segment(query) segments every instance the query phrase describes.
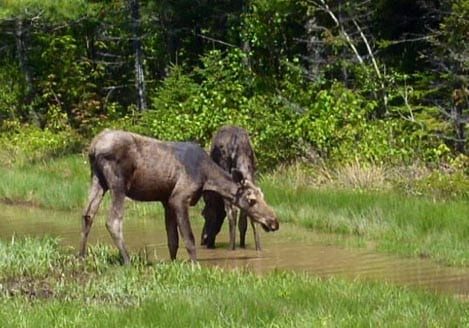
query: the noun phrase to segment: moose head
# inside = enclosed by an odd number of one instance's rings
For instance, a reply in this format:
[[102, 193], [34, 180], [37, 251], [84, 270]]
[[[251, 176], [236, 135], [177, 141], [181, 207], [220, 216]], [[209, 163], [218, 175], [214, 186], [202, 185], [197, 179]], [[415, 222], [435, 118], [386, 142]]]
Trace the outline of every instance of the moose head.
[[276, 215], [272, 208], [265, 202], [264, 195], [259, 187], [258, 187], [244, 177], [241, 171], [233, 168], [232, 173], [233, 181], [238, 184], [238, 189], [233, 201], [234, 204], [240, 208], [246, 211], [249, 216], [261, 225], [264, 230], [268, 232], [271, 231], [275, 231], [279, 229], [279, 223]]

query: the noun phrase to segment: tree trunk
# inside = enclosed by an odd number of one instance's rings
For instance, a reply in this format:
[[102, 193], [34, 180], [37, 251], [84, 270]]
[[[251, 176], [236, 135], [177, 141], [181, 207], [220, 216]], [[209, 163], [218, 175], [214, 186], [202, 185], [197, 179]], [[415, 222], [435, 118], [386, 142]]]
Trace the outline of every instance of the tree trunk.
[[25, 89], [25, 94], [23, 99], [23, 103], [27, 105], [31, 103], [33, 99], [34, 95], [34, 88], [31, 70], [28, 64], [26, 47], [25, 44], [25, 32], [23, 19], [19, 18], [16, 20], [15, 27], [16, 50], [20, 68], [24, 76], [26, 84]]
[[137, 108], [142, 111], [147, 109], [146, 96], [146, 92], [144, 76], [143, 59], [143, 54], [140, 36], [140, 17], [139, 4], [138, 0], [129, 0], [129, 5], [131, 13], [132, 39], [132, 45], [135, 58], [135, 62], [134, 66], [135, 72], [135, 85], [137, 93]]
[[[242, 44], [242, 49], [245, 54], [245, 57], [243, 61], [244, 65], [250, 70], [251, 70], [251, 57], [250, 59], [251, 53], [251, 47], [248, 39], [244, 38], [243, 37]], [[247, 14], [249, 10], [249, 5], [248, 0], [244, 0], [246, 1], [242, 1], [241, 8], [242, 15], [243, 14]]]
[[453, 105], [452, 109], [453, 113], [454, 124], [456, 137], [455, 146], [456, 151], [462, 154], [465, 154], [466, 132], [466, 122], [467, 120], [464, 116], [464, 108], [467, 107], [468, 102], [467, 101], [469, 93], [465, 87], [463, 87], [454, 90], [452, 95]]
[[321, 57], [320, 44], [319, 39], [317, 33], [319, 29], [316, 19], [313, 14], [309, 16], [305, 23], [306, 41], [306, 48], [308, 68], [308, 78], [313, 81], [318, 81], [320, 74], [320, 69]]

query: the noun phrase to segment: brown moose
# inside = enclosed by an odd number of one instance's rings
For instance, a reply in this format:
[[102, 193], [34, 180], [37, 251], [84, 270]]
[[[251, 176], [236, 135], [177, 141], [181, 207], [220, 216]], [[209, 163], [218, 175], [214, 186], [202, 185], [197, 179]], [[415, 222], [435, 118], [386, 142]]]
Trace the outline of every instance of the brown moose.
[[188, 142], [165, 142], [136, 134], [122, 131], [104, 130], [92, 140], [89, 150], [89, 158], [92, 176], [88, 203], [83, 212], [83, 220], [80, 255], [85, 256], [88, 236], [96, 213], [105, 194], [109, 189], [111, 196], [111, 208], [106, 222], [106, 226], [123, 259], [124, 265], [131, 262], [124, 242], [123, 229], [124, 197], [139, 201], [161, 201], [165, 211], [165, 220], [170, 258], [175, 260], [179, 243], [178, 228], [191, 260], [196, 262], [196, 249], [193, 234], [189, 220], [189, 206], [195, 205], [204, 192], [216, 192], [228, 201], [243, 209], [267, 231], [275, 231], [280, 227], [274, 211], [265, 203], [261, 190], [243, 177], [241, 172], [234, 170], [231, 176], [217, 165], [199, 145]]
[[[233, 126], [222, 126], [215, 134], [213, 138], [210, 153], [210, 157], [222, 168], [229, 173], [235, 170], [239, 170], [243, 175], [247, 181], [254, 183], [255, 167], [255, 155], [247, 131], [239, 127]], [[229, 232], [230, 248], [235, 250], [236, 230], [238, 211], [229, 201], [225, 201], [221, 196], [213, 192], [209, 192], [202, 195], [206, 204], [202, 212], [205, 219], [204, 227], [202, 232], [201, 243], [209, 248], [215, 248], [215, 239], [220, 230], [227, 213], [229, 223]], [[247, 215], [246, 211], [241, 209], [239, 212], [239, 218], [238, 225], [240, 236], [240, 247], [245, 248], [245, 239], [247, 227]], [[253, 230], [256, 250], [261, 250], [260, 237], [253, 219], [250, 218], [251, 226]]]

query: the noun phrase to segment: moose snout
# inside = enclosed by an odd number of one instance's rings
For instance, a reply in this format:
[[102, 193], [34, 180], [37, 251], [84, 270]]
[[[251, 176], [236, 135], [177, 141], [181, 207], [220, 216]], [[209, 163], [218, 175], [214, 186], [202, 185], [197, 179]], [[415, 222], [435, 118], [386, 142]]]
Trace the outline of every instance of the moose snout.
[[271, 231], [275, 231], [279, 229], [279, 223], [277, 219], [274, 219], [271, 223]]
[[275, 231], [279, 229], [279, 223], [277, 219], [275, 218], [273, 219], [268, 220], [268, 224], [270, 229], [270, 231]]
[[264, 218], [263, 222], [261, 222], [261, 225], [263, 229], [267, 232], [270, 232], [275, 231], [279, 229], [279, 223], [277, 219], [275, 218]]

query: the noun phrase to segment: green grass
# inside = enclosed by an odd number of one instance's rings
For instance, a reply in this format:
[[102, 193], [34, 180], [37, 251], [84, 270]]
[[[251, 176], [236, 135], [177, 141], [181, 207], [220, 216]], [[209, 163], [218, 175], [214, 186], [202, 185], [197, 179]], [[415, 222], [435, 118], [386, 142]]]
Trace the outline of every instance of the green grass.
[[469, 221], [466, 216], [469, 211], [469, 204], [463, 200], [446, 200], [434, 201], [425, 197], [407, 196], [391, 191], [364, 191], [337, 189], [333, 190], [325, 188], [317, 189], [305, 188], [295, 189], [276, 185], [274, 181], [266, 179], [263, 182], [264, 191], [270, 201], [276, 209], [281, 219], [285, 222], [291, 222], [307, 228], [329, 233], [336, 233], [356, 237], [366, 242], [372, 242], [378, 249], [388, 252], [409, 256], [430, 257], [442, 263], [459, 266], [469, 266]]
[[[373, 244], [381, 251], [415, 257], [429, 257], [444, 264], [458, 266], [469, 266], [469, 221], [467, 217], [469, 206], [465, 198], [456, 198], [433, 200], [429, 197], [405, 195], [392, 189], [368, 191], [337, 187], [314, 187], [304, 182], [310, 177], [314, 177], [315, 172], [299, 171], [280, 176], [275, 174], [264, 176], [261, 180], [261, 184], [268, 200], [278, 213], [281, 221], [290, 222], [319, 232], [334, 233], [353, 237], [357, 242], [351, 244]], [[48, 208], [81, 210], [86, 201], [89, 182], [89, 165], [85, 157], [77, 155], [46, 161], [9, 167], [0, 167], [0, 200], [30, 204]], [[141, 212], [160, 210], [160, 207], [140, 205], [134, 208]], [[351, 179], [361, 181], [360, 185], [366, 184], [370, 177], [362, 174], [360, 178]], [[360, 170], [354, 169], [353, 176], [360, 176]], [[108, 207], [107, 198], [103, 208]]]
[[[149, 264], [135, 256], [131, 267], [118, 266], [115, 249], [103, 246], [93, 247], [87, 260], [78, 260], [66, 249], [61, 249], [56, 240], [48, 238], [38, 239], [22, 239], [0, 245], [0, 326], [7, 327], [235, 327], [310, 327], [322, 326], [333, 327], [387, 326], [391, 327], [412, 326], [449, 326], [460, 327], [469, 325], [469, 305], [449, 296], [437, 295], [387, 284], [364, 282], [354, 282], [336, 278], [322, 279], [307, 275], [283, 272], [273, 272], [262, 277], [246, 272], [211, 269], [178, 262]], [[17, 261], [5, 260], [6, 253]]]
[[85, 202], [90, 178], [89, 165], [84, 157], [80, 155], [74, 155], [51, 160], [45, 160], [32, 164], [27, 164], [10, 167], [4, 167], [0, 166], [0, 198], [7, 201], [15, 203], [26, 203], [37, 206], [60, 209], [71, 209], [81, 207]]
[[[262, 276], [240, 271], [232, 272], [180, 263], [148, 263], [138, 256], [132, 257], [132, 267], [121, 267], [116, 247], [99, 245], [90, 248], [90, 254], [85, 261], [74, 258], [75, 249], [62, 249], [57, 239], [46, 238], [40, 239], [25, 238], [0, 243], [0, 327], [167, 327], [281, 327], [434, 326], [469, 326], [469, 307], [467, 303], [447, 296], [376, 282], [351, 281], [338, 278], [323, 279], [310, 275], [288, 272], [275, 272]], [[406, 196], [393, 190], [366, 191], [347, 188], [313, 187], [298, 180], [293, 183], [271, 175], [260, 180], [267, 199], [277, 211], [282, 222], [290, 222], [308, 229], [345, 236], [354, 245], [371, 244], [383, 251], [411, 256], [425, 256], [450, 265], [469, 266], [469, 220], [465, 219], [469, 206], [459, 199], [433, 201], [427, 197]], [[75, 155], [52, 160], [0, 168], [0, 200], [25, 203], [46, 208], [63, 209], [80, 212], [86, 200], [89, 181], [89, 167], [84, 157]], [[161, 215], [159, 206], [129, 206], [128, 217], [156, 212]]]

